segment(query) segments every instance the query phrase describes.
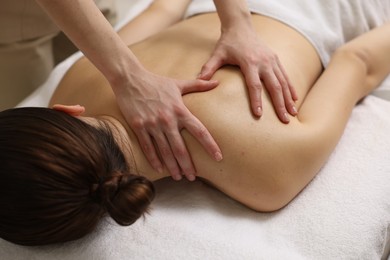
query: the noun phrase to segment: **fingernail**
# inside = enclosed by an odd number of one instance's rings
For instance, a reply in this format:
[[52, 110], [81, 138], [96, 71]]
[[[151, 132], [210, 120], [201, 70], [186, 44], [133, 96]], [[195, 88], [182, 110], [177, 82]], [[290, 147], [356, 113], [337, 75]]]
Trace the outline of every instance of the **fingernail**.
[[262, 115], [262, 111], [261, 107], [257, 107], [257, 115], [260, 116]]
[[187, 177], [189, 181], [195, 181], [195, 176], [193, 174], [189, 174], [191, 175], [187, 175], [189, 176]]
[[163, 168], [160, 166], [158, 166], [157, 169], [158, 173], [162, 174], [163, 172]]
[[222, 154], [220, 152], [216, 152], [214, 156], [215, 160], [217, 161], [221, 161], [223, 158]]
[[286, 112], [282, 115], [284, 115], [284, 118], [286, 122], [289, 122], [290, 121], [289, 118], [288, 114]]
[[298, 113], [296, 107], [294, 106], [293, 105], [292, 109], [295, 115], [296, 114]]
[[178, 175], [173, 176], [174, 180], [179, 181], [183, 178], [182, 177], [180, 174]]

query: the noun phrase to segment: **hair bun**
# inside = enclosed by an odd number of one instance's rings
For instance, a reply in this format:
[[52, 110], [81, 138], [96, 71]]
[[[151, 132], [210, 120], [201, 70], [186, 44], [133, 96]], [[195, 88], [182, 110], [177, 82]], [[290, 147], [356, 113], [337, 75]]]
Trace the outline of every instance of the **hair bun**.
[[118, 172], [108, 177], [99, 185], [92, 186], [91, 190], [98, 198], [106, 209], [110, 216], [120, 225], [130, 225], [134, 222], [147, 211], [149, 206], [155, 195], [155, 192], [153, 184], [145, 178], [141, 176], [130, 174], [125, 174]]

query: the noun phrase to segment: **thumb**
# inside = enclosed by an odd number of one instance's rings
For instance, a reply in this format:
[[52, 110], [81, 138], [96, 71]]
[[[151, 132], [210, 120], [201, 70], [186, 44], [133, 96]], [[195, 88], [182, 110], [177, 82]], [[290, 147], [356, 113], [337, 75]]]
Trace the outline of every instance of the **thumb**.
[[200, 74], [198, 75], [198, 79], [209, 80], [214, 74], [224, 63], [221, 57], [217, 56], [218, 55], [213, 55], [202, 67]]
[[211, 80], [209, 81], [197, 79], [195, 80], [181, 81], [179, 82], [179, 86], [182, 95], [193, 92], [201, 92], [210, 90], [216, 87], [219, 83], [217, 80]]

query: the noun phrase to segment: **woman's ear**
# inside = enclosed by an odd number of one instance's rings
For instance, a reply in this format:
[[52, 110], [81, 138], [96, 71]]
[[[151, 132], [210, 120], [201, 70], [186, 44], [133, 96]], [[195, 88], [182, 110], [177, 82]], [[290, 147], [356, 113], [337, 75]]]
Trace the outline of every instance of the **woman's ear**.
[[61, 111], [73, 116], [79, 116], [83, 113], [85, 112], [85, 107], [78, 105], [68, 105], [56, 104], [52, 106], [52, 109], [59, 111]]

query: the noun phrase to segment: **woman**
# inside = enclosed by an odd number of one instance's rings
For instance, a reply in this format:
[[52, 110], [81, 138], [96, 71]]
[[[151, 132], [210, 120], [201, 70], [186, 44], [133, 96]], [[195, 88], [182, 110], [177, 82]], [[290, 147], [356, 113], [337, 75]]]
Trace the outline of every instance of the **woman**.
[[[0, 161], [1, 165], [0, 198], [0, 236], [17, 244], [36, 245], [67, 241], [82, 237], [93, 229], [104, 214], [108, 213], [120, 225], [130, 225], [145, 212], [153, 198], [154, 192], [151, 182], [169, 176], [169, 165], [160, 172], [153, 169], [143, 152], [133, 131], [129, 128], [116, 103], [114, 94], [102, 75], [86, 59], [81, 59], [68, 72], [59, 85], [49, 104], [55, 109], [35, 108], [25, 108], [3, 111], [0, 116]], [[321, 60], [317, 51], [307, 38], [284, 23], [267, 17], [253, 14], [252, 19], [254, 28], [277, 53], [300, 97], [296, 104], [299, 112], [287, 125], [281, 123], [272, 111], [270, 97], [266, 97], [263, 103], [265, 113], [259, 120], [249, 114], [250, 105], [243, 77], [238, 69], [232, 67], [222, 68], [214, 76], [220, 82], [219, 87], [207, 92], [184, 95], [184, 101], [189, 110], [209, 129], [224, 153], [224, 159], [219, 163], [211, 159], [195, 139], [204, 132], [183, 132], [185, 143], [191, 154], [199, 178], [211, 184], [229, 196], [255, 210], [262, 211], [273, 211], [284, 207], [308, 184], [325, 162], [339, 140], [354, 105], [377, 86], [390, 71], [390, 24], [381, 26], [351, 41], [334, 53], [328, 67], [323, 73]], [[214, 12], [194, 16], [160, 33], [132, 46], [132, 50], [147, 69], [161, 75], [179, 78], [187, 78], [196, 75], [199, 66], [207, 60], [219, 35], [218, 17]], [[161, 154], [170, 153], [170, 149], [162, 149]], [[169, 125], [171, 119], [167, 117], [163, 124]]]

